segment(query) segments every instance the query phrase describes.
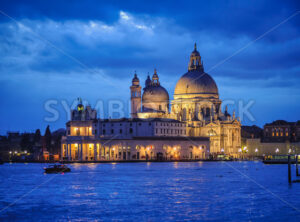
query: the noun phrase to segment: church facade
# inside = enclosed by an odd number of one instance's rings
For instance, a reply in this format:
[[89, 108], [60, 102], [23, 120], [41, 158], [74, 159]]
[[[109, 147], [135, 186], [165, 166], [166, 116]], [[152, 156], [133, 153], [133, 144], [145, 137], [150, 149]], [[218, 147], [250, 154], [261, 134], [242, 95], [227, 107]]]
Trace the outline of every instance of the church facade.
[[137, 74], [135, 74], [130, 87], [131, 109], [131, 118], [113, 119], [105, 119], [97, 118], [97, 112], [89, 106], [84, 107], [80, 101], [76, 109], [71, 111], [71, 119], [66, 125], [67, 133], [62, 139], [61, 156], [62, 160], [73, 161], [102, 161], [137, 160], [200, 160], [222, 154], [238, 158], [241, 147], [241, 124], [234, 114], [230, 115], [226, 108], [224, 114], [221, 110], [221, 102], [216, 83], [210, 75], [205, 73], [200, 54], [195, 45], [194, 50], [191, 54], [187, 72], [177, 82], [174, 93], [174, 98], [171, 102], [168, 92], [160, 83], [158, 74], [155, 69], [152, 78], [148, 75], [143, 90]]

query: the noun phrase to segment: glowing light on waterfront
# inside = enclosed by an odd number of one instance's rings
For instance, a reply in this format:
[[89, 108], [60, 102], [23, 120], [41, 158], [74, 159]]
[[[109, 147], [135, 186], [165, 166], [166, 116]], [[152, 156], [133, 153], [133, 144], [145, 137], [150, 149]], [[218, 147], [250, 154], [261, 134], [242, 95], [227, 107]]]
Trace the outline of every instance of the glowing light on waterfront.
[[224, 152], [224, 148], [223, 149], [222, 147], [221, 152]]
[[258, 151], [257, 147], [255, 150], [256, 154]]
[[9, 151], [9, 154], [12, 154], [12, 151]]
[[275, 152], [278, 153], [279, 151], [278, 147]]

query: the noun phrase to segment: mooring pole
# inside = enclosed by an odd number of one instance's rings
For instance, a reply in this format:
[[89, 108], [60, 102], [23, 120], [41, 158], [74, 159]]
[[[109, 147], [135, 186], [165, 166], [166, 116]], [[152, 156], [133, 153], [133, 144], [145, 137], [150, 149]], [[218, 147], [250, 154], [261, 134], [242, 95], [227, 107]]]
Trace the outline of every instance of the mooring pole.
[[300, 176], [299, 174], [298, 165], [298, 153], [296, 156], [296, 176]]
[[288, 155], [288, 180], [290, 185], [292, 183], [291, 176], [291, 157], [292, 156]]

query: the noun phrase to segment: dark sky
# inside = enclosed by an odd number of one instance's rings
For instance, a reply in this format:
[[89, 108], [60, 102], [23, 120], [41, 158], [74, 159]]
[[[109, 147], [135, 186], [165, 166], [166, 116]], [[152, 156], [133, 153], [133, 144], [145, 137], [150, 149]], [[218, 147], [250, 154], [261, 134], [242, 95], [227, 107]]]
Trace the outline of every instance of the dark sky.
[[[129, 88], [135, 69], [143, 85], [148, 72], [153, 73], [153, 69], [157, 68], [161, 83], [169, 92], [171, 99], [177, 81], [187, 70], [189, 56], [196, 41], [204, 63], [205, 70], [214, 78], [218, 86], [221, 99], [227, 103], [230, 111], [236, 110], [238, 115], [243, 113], [241, 107], [249, 106], [249, 111], [253, 119], [247, 115], [241, 115], [243, 124], [262, 126], [266, 123], [278, 119], [293, 121], [299, 120], [300, 106], [300, 36], [300, 1], [188, 1], [95, 1], [90, 0], [80, 1], [63, 1], [59, 0], [43, 1], [32, 1], [1, 0], [0, 5], [0, 84], [1, 104], [0, 134], [4, 134], [8, 130], [32, 131], [38, 128], [44, 129], [48, 123], [53, 131], [64, 126], [68, 117], [64, 107], [76, 104], [76, 98], [80, 97], [101, 110], [101, 117], [110, 115], [107, 111], [111, 101], [121, 101], [125, 108], [124, 115], [128, 115]], [[57, 118], [52, 118], [55, 112], [53, 109], [57, 110]], [[47, 109], [50, 103], [51, 109]]]

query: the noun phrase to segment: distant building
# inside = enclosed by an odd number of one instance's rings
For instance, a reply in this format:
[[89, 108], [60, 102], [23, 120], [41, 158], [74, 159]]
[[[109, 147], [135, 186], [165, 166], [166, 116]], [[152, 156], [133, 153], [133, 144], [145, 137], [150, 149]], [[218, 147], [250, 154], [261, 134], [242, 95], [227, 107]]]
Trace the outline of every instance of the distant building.
[[60, 129], [53, 132], [51, 136], [50, 145], [46, 146], [44, 142], [45, 138], [42, 136], [37, 137], [36, 133], [30, 133], [26, 132], [22, 133], [16, 132], [8, 132], [6, 136], [1, 136], [0, 143], [0, 158], [6, 161], [10, 160], [13, 161], [26, 161], [24, 160], [33, 161], [56, 160], [58, 160], [61, 152], [61, 137], [66, 134], [64, 129]]
[[289, 122], [282, 120], [278, 120], [268, 124], [265, 124], [264, 129], [264, 142], [287, 142], [285, 141], [294, 142], [299, 142], [300, 140], [300, 121], [294, 122]]
[[[243, 146], [247, 148], [248, 152], [247, 154], [251, 156], [275, 155], [292, 154], [300, 154], [300, 121], [294, 122], [289, 122], [282, 120], [276, 120], [276, 121], [264, 125], [264, 128], [261, 136], [259, 138], [258, 129], [256, 136], [244, 138], [245, 142]], [[244, 133], [243, 137], [246, 135]]]

